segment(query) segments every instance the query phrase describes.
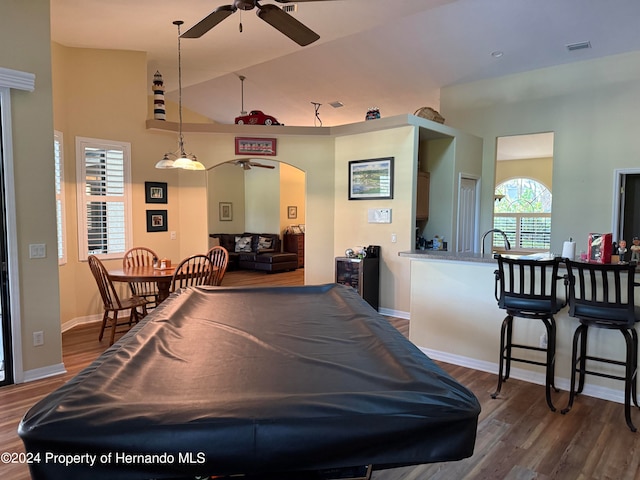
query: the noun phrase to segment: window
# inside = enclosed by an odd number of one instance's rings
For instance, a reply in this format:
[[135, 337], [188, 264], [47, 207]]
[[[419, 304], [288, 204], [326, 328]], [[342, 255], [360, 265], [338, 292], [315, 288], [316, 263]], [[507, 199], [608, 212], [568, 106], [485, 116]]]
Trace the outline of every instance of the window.
[[[512, 248], [539, 250], [548, 250], [550, 246], [552, 194], [544, 185], [530, 178], [515, 178], [499, 184], [495, 190], [494, 217], [494, 227], [504, 231], [508, 238]], [[501, 236], [494, 235], [494, 247], [504, 247]]]
[[56, 212], [57, 236], [57, 245], [58, 262], [61, 266], [66, 263], [66, 240], [65, 217], [65, 206], [64, 163], [63, 136], [62, 132], [54, 131], [54, 151], [55, 173]]
[[91, 253], [102, 258], [121, 258], [129, 247], [131, 232], [130, 217], [130, 143], [76, 137], [77, 165], [79, 254], [81, 260], [86, 260]]

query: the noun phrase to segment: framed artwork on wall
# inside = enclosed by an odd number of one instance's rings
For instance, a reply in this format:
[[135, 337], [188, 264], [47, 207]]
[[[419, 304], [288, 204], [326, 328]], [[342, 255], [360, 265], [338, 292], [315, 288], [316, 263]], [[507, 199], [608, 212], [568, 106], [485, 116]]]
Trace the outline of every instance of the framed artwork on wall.
[[276, 156], [276, 138], [259, 138], [235, 137], [235, 155], [249, 155], [272, 156]]
[[288, 215], [288, 219], [296, 219], [297, 217], [297, 206], [288, 206], [287, 209]]
[[167, 214], [167, 210], [146, 210], [147, 232], [163, 232], [168, 231]]
[[219, 220], [222, 221], [233, 221], [232, 204], [231, 202], [219, 202]]
[[349, 200], [384, 199], [393, 199], [393, 157], [375, 159], [351, 161], [349, 163], [348, 183], [349, 187]]
[[164, 204], [168, 203], [167, 196], [167, 182], [145, 182], [145, 193], [146, 203], [157, 203]]

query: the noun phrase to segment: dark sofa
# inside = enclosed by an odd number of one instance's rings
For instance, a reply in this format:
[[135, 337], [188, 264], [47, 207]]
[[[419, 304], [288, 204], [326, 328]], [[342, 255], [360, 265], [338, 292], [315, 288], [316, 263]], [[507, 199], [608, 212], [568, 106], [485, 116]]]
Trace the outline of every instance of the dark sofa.
[[227, 249], [229, 253], [229, 259], [228, 270], [243, 269], [266, 271], [272, 273], [289, 270], [295, 270], [297, 266], [297, 255], [290, 253], [282, 252], [280, 236], [278, 234], [245, 232], [236, 234], [216, 233], [208, 235], [212, 239], [218, 239], [220, 245]]

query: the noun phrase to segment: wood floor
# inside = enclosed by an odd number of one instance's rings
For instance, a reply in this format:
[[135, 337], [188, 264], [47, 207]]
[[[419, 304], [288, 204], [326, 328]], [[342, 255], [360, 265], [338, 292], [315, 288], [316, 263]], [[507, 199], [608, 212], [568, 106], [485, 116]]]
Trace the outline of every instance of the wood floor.
[[[543, 387], [511, 379], [503, 387], [501, 396], [493, 401], [489, 395], [495, 388], [497, 379], [496, 375], [441, 363], [442, 368], [475, 393], [482, 405], [474, 456], [461, 461], [377, 471], [372, 474], [372, 480], [457, 480], [470, 479], [513, 480], [548, 479], [571, 480], [640, 480], [640, 433], [631, 433], [625, 425], [622, 405], [588, 397], [578, 397], [571, 412], [566, 415], [550, 412], [546, 406]], [[107, 348], [107, 342], [97, 342], [98, 324], [89, 324], [76, 327], [63, 334], [63, 357], [68, 373], [52, 378], [0, 388], [0, 452], [24, 452], [23, 446], [15, 430], [22, 416], [35, 402], [64, 383], [95, 359]], [[223, 285], [277, 284], [281, 285], [302, 284], [302, 271], [290, 272], [269, 275], [260, 273], [228, 272]], [[0, 480], [26, 480], [30, 478], [27, 467], [23, 465], [9, 465], [0, 463]], [[392, 324], [408, 336], [408, 320], [389, 318]], [[563, 406], [568, 399], [565, 391], [553, 396], [557, 406]], [[634, 409], [632, 413], [635, 424], [640, 427], [640, 411]]]

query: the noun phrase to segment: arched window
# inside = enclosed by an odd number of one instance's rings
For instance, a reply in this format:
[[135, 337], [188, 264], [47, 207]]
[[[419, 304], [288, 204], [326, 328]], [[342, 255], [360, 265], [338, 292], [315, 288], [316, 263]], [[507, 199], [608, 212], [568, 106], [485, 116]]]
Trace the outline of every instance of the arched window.
[[[537, 181], [529, 178], [515, 178], [496, 185], [494, 199], [494, 228], [498, 228], [504, 231], [509, 239], [512, 248], [539, 250], [549, 250], [550, 244], [552, 194], [546, 187]], [[494, 235], [494, 247], [503, 247], [502, 236]]]

